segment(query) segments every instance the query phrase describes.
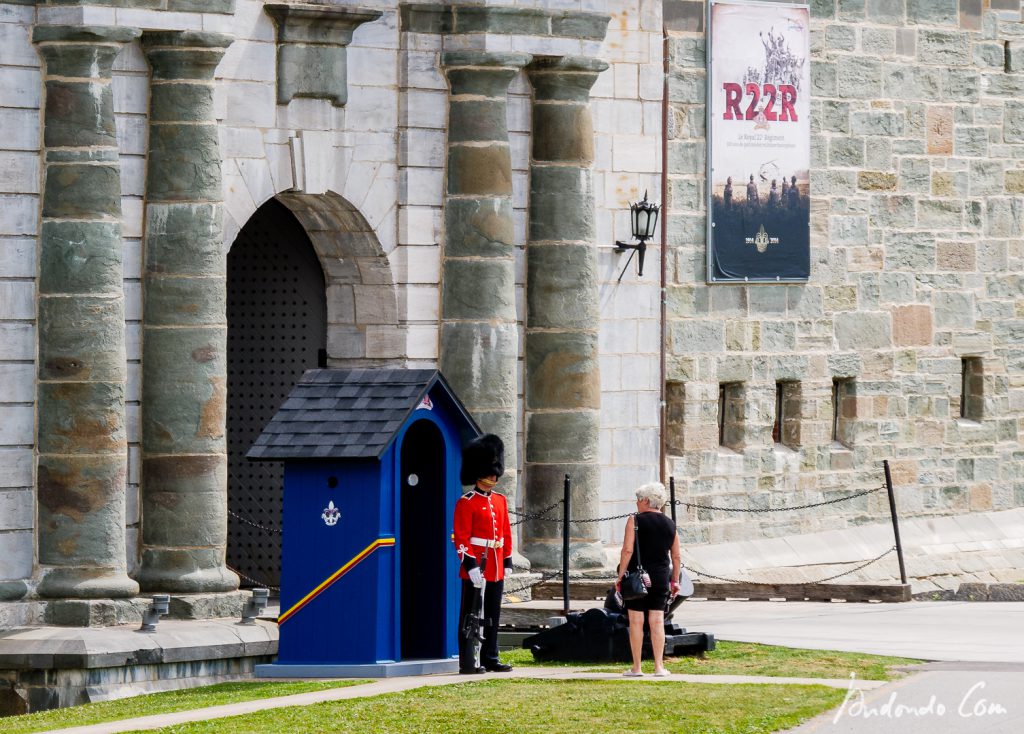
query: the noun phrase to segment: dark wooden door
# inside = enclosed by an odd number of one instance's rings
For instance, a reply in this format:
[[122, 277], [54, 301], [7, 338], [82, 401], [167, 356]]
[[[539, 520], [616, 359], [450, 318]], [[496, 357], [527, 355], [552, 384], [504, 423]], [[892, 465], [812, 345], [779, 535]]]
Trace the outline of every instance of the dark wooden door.
[[308, 236], [287, 207], [271, 199], [254, 214], [236, 238], [227, 259], [228, 383], [227, 421], [229, 509], [227, 563], [246, 577], [241, 584], [246, 587], [261, 585], [278, 586], [280, 577], [280, 541], [283, 465], [277, 462], [249, 462], [244, 456], [305, 370], [319, 366], [326, 348], [326, 304], [324, 275]]

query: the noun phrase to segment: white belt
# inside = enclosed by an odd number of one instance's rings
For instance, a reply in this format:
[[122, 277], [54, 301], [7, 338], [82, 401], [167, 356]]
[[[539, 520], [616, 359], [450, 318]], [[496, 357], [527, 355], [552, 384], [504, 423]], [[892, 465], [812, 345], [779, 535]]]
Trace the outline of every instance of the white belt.
[[504, 544], [504, 539], [496, 540], [489, 540], [471, 536], [470, 541], [471, 544], [488, 548], [502, 548]]

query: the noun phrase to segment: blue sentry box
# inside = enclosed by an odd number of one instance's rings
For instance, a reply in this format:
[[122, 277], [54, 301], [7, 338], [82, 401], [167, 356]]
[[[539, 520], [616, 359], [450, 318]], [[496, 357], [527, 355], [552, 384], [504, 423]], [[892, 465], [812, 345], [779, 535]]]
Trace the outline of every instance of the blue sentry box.
[[462, 445], [481, 432], [437, 370], [320, 370], [307, 371], [249, 452], [250, 460], [284, 460], [280, 637], [277, 662], [256, 667], [258, 677], [374, 677], [456, 671], [458, 666], [456, 632], [459, 598], [458, 560], [451, 539], [454, 507], [462, 492], [459, 477]]

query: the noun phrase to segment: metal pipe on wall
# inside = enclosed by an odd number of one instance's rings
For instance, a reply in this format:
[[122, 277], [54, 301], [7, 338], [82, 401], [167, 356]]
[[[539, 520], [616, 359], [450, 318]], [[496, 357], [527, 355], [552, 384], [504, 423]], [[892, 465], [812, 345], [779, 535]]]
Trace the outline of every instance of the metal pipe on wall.
[[668, 247], [667, 233], [669, 204], [667, 162], [668, 144], [669, 94], [668, 84], [669, 76], [669, 38], [667, 30], [663, 23], [663, 88], [662, 111], [661, 201], [660, 270], [660, 322], [659, 367], [660, 416], [659, 443], [659, 479], [664, 485], [667, 472], [667, 388], [666, 384], [667, 370], [667, 355], [666, 351], [667, 331], [667, 273]]

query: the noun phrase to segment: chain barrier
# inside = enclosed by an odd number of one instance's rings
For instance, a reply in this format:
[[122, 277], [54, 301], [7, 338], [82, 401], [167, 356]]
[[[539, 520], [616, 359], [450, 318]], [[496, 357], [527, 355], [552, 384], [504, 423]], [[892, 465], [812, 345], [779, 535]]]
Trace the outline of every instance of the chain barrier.
[[[849, 501], [878, 492], [887, 488], [883, 485], [878, 487], [859, 491], [832, 499], [798, 505], [770, 508], [733, 508], [687, 502], [682, 500], [674, 500], [675, 505], [693, 509], [724, 512], [765, 513], [795, 511], [827, 506]], [[510, 525], [518, 525], [528, 520], [543, 520], [559, 524], [564, 523], [564, 518], [550, 516], [551, 512], [564, 502], [560, 499], [536, 513], [509, 511], [519, 519]], [[896, 546], [892, 546], [881, 554], [854, 567], [836, 574], [814, 581], [796, 582], [807, 584], [822, 584], [852, 574], [877, 562], [897, 550]], [[561, 572], [542, 574], [541, 579], [504, 592], [505, 596], [513, 595], [561, 576]], [[745, 579], [738, 579], [714, 575], [693, 567], [687, 566], [696, 576], [729, 583], [758, 583]], [[571, 518], [570, 522], [576, 524], [595, 523], [628, 518], [635, 513], [622, 514], [592, 518]]]
[[676, 500], [675, 505], [691, 508], [715, 511], [731, 512], [764, 513], [791, 511], [825, 506], [851, 500], [883, 490], [884, 486], [856, 492], [850, 495], [835, 498], [814, 503], [774, 508], [733, 508], [692, 503]]
[[553, 571], [555, 572], [542, 573], [541, 578], [535, 581], [529, 581], [521, 585], [510, 590], [506, 589], [503, 590], [503, 596], [506, 597], [512, 596], [538, 585], [545, 583], [561, 576], [561, 571]]
[[279, 529], [263, 526], [228, 509], [227, 512], [232, 517], [246, 525], [268, 533], [281, 535], [282, 531]]
[[894, 545], [876, 557], [864, 562], [857, 566], [837, 574], [813, 581], [785, 582], [759, 582], [748, 579], [738, 579], [714, 575], [706, 572], [686, 563], [682, 565], [697, 578], [708, 578], [723, 582], [740, 584], [761, 583], [781, 583], [818, 584], [825, 583], [856, 572], [879, 561], [897, 549]]
[[[879, 555], [852, 568], [833, 575], [812, 581], [786, 582], [770, 582], [774, 583], [823, 584], [854, 573], [879, 561], [895, 551], [897, 547], [893, 546]], [[714, 575], [699, 569], [689, 564], [684, 563], [684, 567], [695, 576], [697, 580], [706, 578], [729, 583], [743, 584], [756, 583], [766, 583], [753, 581], [749, 579], [739, 579]], [[505, 597], [513, 596], [533, 587], [553, 580], [561, 576], [561, 571], [541, 573], [541, 578], [535, 581], [531, 581], [509, 590], [502, 591]]]
[[[886, 487], [881, 486], [875, 488], [859, 491], [852, 494], [823, 501], [791, 506], [771, 508], [734, 508], [693, 503], [680, 500], [675, 500], [675, 505], [689, 508], [724, 512], [769, 513], [801, 510], [830, 505], [848, 501], [880, 491]], [[510, 514], [522, 519], [510, 524], [514, 526], [528, 520], [544, 520], [560, 524], [564, 519], [549, 516], [550, 512], [561, 504], [561, 499], [536, 513], [519, 512], [510, 510]], [[629, 518], [633, 513], [625, 513], [616, 515], [592, 518], [572, 518], [570, 522], [576, 524], [594, 523]]]
[[[679, 500], [674, 501], [675, 505], [692, 509], [723, 512], [760, 513], [787, 512], [827, 506], [859, 498], [886, 489], [884, 485], [824, 501], [791, 506], [770, 508], [737, 508], [698, 504]], [[541, 520], [559, 524], [563, 524], [564, 518], [550, 515], [552, 511], [564, 503], [561, 499], [537, 512], [521, 512], [509, 509], [509, 514], [519, 518], [509, 525], [515, 527], [529, 520]], [[799, 583], [821, 584], [851, 574], [877, 562], [897, 549], [893, 546], [878, 556], [854, 568], [816, 581]], [[511, 596], [562, 576], [561, 571], [542, 574], [539, 580], [529, 582], [510, 590], [503, 590], [503, 596]], [[283, 532], [279, 528], [267, 527], [227, 509], [229, 515], [244, 524], [267, 533], [279, 535]], [[597, 523], [628, 518], [636, 513], [629, 512], [615, 515], [591, 518], [572, 518], [570, 522], [576, 524]], [[730, 583], [757, 583], [747, 580], [718, 576], [687, 566], [697, 576]], [[238, 575], [247, 581], [275, 591], [280, 591], [279, 587], [274, 587], [252, 578], [228, 566]]]
[[519, 525], [528, 520], [549, 520], [553, 519], [560, 522], [560, 519], [547, 517], [548, 513], [557, 507], [562, 504], [562, 500], [558, 500], [553, 503], [539, 512], [535, 513], [518, 512], [510, 509], [508, 514], [522, 518], [509, 524], [513, 526]]
[[571, 523], [581, 524], [602, 522], [606, 521], [629, 518], [636, 513], [631, 512], [618, 515], [594, 518], [584, 518], [572, 519]]
[[255, 584], [259, 588], [266, 588], [272, 591], [280, 592], [280, 587], [275, 587], [257, 579], [251, 577], [228, 565], [226, 567], [244, 580]]

